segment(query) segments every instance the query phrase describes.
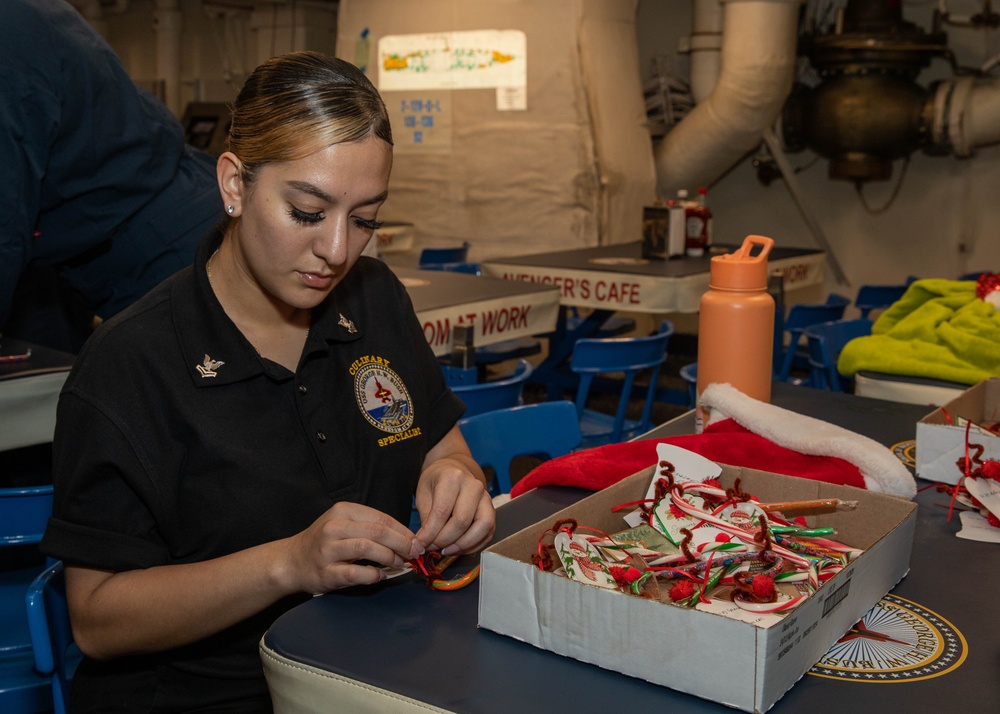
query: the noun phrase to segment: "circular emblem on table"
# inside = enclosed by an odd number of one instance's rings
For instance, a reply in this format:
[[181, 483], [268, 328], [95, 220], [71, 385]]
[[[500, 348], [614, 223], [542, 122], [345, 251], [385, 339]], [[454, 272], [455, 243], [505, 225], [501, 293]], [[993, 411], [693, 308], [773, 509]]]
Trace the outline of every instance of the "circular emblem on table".
[[430, 281], [425, 279], [405, 277], [401, 277], [400, 280], [404, 287], [408, 288], [423, 287], [430, 285]]
[[897, 443], [891, 447], [892, 452], [906, 467], [915, 468], [916, 464], [915, 454], [916, 444], [916, 440], [908, 440]]
[[633, 266], [642, 265], [649, 263], [648, 259], [625, 257], [600, 257], [596, 258], [592, 258], [587, 261], [593, 264], [610, 266], [625, 265], [629, 265]]
[[872, 683], [882, 683], [923, 680], [943, 675], [959, 667], [965, 659], [968, 649], [964, 636], [941, 616], [908, 600], [888, 594], [836, 643], [830, 649], [820, 661], [810, 669], [809, 674], [829, 678]]
[[388, 433], [396, 433], [404, 431], [412, 425], [413, 419], [410, 396], [400, 377], [392, 370], [380, 364], [370, 364], [362, 367], [355, 375], [355, 390], [357, 402], [365, 418], [374, 426]]

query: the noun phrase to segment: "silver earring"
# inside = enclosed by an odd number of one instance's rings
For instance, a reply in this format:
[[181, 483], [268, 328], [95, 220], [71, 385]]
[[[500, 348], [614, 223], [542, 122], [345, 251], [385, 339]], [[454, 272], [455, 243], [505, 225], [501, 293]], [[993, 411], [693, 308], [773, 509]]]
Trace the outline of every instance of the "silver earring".
[[226, 208], [227, 212], [231, 215], [233, 214], [234, 210], [234, 206], [232, 205], [228, 205]]

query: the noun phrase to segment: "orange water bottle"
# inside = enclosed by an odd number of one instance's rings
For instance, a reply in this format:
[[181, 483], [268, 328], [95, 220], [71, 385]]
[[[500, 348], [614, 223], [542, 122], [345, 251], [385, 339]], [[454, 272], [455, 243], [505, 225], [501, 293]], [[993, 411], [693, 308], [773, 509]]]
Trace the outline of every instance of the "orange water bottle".
[[753, 399], [770, 402], [775, 309], [774, 299], [767, 291], [768, 275], [767, 258], [774, 244], [773, 238], [751, 235], [746, 237], [741, 247], [732, 253], [712, 257], [710, 263], [710, 286], [700, 301], [697, 372], [696, 430], [700, 432], [710, 416], [700, 402], [701, 394], [708, 385], [715, 382], [726, 382]]

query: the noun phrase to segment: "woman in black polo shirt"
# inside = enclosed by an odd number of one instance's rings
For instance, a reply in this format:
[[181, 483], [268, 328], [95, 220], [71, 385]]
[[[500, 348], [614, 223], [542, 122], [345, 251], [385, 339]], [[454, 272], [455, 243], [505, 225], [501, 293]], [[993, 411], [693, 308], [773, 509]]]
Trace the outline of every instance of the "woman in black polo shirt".
[[[464, 406], [446, 386], [403, 288], [383, 263], [360, 255], [378, 226], [377, 213], [387, 194], [393, 149], [388, 117], [378, 93], [361, 72], [345, 62], [310, 52], [270, 59], [251, 75], [236, 101], [229, 148], [216, 167], [228, 222], [202, 242], [195, 262], [98, 330], [80, 354], [60, 399], [54, 454], [57, 499], [42, 548], [66, 564], [67, 591], [77, 643], [86, 656], [71, 685], [73, 710], [257, 712], [271, 709], [256, 645], [276, 615], [313, 594], [382, 579], [382, 570], [368, 563], [396, 566], [430, 548], [447, 554], [479, 550], [493, 534], [494, 513], [483, 479], [456, 425]], [[415, 535], [406, 528], [413, 493], [423, 524]]]

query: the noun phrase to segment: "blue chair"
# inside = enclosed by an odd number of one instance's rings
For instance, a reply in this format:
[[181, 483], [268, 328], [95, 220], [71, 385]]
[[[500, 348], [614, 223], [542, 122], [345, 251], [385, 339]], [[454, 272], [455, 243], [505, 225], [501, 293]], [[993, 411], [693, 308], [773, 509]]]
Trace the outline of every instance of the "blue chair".
[[45, 567], [45, 560], [37, 550], [52, 508], [52, 485], [0, 488], [0, 621], [0, 712], [15, 714], [50, 710], [53, 706], [50, 681], [36, 672], [25, 606], [25, 597], [31, 583]]
[[530, 456], [542, 459], [565, 455], [580, 447], [582, 439], [576, 408], [569, 400], [556, 400], [500, 409], [464, 418], [459, 421], [459, 426], [477, 463], [485, 469], [491, 469], [495, 474], [490, 490], [494, 495], [508, 493], [511, 488], [510, 464], [517, 457]]
[[853, 381], [841, 375], [837, 368], [837, 361], [845, 345], [851, 340], [861, 336], [870, 335], [873, 321], [867, 318], [837, 320], [809, 326], [804, 333], [807, 338], [809, 349], [810, 375], [809, 386], [821, 389], [841, 392], [846, 391], [846, 384]]
[[518, 360], [516, 368], [511, 375], [498, 379], [487, 381], [453, 383], [449, 385], [466, 405], [465, 417], [498, 409], [521, 405], [523, 401], [523, 387], [533, 371], [532, 365], [526, 360]]
[[418, 263], [420, 269], [445, 269], [441, 266], [452, 264], [466, 263], [470, 244], [467, 240], [459, 246], [441, 247], [431, 247], [423, 248], [420, 255]]
[[54, 714], [65, 714], [67, 710], [68, 694], [68, 685], [82, 656], [74, 643], [66, 598], [64, 569], [61, 561], [56, 561], [38, 576], [29, 587], [26, 597], [27, 616], [36, 671], [50, 679]]
[[860, 312], [861, 318], [868, 318], [872, 310], [883, 309], [888, 307], [901, 298], [909, 286], [917, 278], [910, 276], [905, 284], [897, 285], [864, 285], [860, 287], [855, 298], [855, 306]]
[[808, 370], [808, 350], [806, 345], [800, 346], [804, 330], [811, 325], [841, 319], [850, 301], [842, 295], [831, 293], [825, 304], [796, 304], [791, 306], [783, 323], [783, 332], [788, 335], [787, 345], [784, 346], [778, 371], [774, 378], [782, 382], [797, 381], [791, 374], [794, 367]]
[[[581, 339], [576, 342], [570, 362], [570, 368], [579, 378], [575, 402], [583, 436], [583, 446], [588, 447], [619, 442], [635, 437], [651, 428], [651, 413], [661, 366], [666, 359], [668, 342], [674, 331], [673, 323], [664, 320], [656, 333], [646, 337], [596, 338]], [[587, 407], [595, 376], [623, 373], [622, 387], [615, 415], [610, 415]], [[636, 378], [639, 373], [648, 374], [648, 383], [640, 417], [636, 419], [627, 418], [627, 414]]]

